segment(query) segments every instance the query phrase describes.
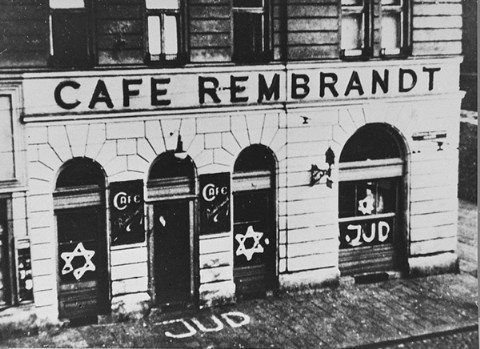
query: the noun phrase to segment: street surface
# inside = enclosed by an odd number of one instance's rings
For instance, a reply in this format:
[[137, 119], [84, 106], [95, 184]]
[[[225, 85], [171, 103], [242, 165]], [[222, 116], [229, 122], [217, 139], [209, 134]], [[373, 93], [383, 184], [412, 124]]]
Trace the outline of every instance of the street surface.
[[426, 338], [412, 344], [406, 343], [411, 336], [417, 338], [440, 332], [473, 330], [478, 324], [477, 301], [477, 279], [470, 274], [446, 275], [409, 279], [397, 279], [372, 284], [358, 285], [344, 283], [335, 288], [324, 288], [297, 293], [285, 293], [263, 299], [246, 300], [233, 305], [173, 314], [152, 314], [148, 319], [135, 322], [83, 326], [74, 328], [54, 329], [35, 336], [7, 339], [0, 343], [4, 347], [150, 347], [163, 348], [343, 348], [363, 346], [371, 348], [373, 344], [389, 343], [390, 347], [399, 343], [395, 348], [414, 348], [418, 347], [445, 348], [470, 348], [476, 343], [473, 337], [466, 334], [454, 334], [438, 340]]

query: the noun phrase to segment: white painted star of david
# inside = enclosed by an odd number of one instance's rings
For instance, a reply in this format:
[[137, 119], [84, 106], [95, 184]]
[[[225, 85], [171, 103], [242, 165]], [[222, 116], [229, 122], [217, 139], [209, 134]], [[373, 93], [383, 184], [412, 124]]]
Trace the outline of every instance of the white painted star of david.
[[367, 190], [367, 193], [365, 198], [361, 200], [358, 201], [358, 210], [364, 214], [365, 215], [369, 215], [373, 213], [374, 209], [375, 198], [373, 196], [372, 192], [369, 190]]
[[[96, 271], [95, 265], [94, 265], [91, 260], [95, 253], [95, 251], [90, 250], [86, 250], [81, 241], [75, 248], [72, 252], [65, 252], [61, 253], [61, 257], [65, 262], [65, 264], [61, 271], [62, 275], [68, 274], [73, 271], [74, 277], [78, 280], [84, 275], [86, 271]], [[74, 270], [72, 264], [72, 260], [76, 257], [85, 257], [85, 264], [81, 267]]]
[[[260, 240], [264, 234], [260, 232], [255, 232], [252, 226], [249, 226], [245, 235], [239, 234], [235, 234], [235, 239], [239, 242], [239, 246], [236, 252], [236, 256], [244, 255], [249, 262], [255, 253], [263, 253], [265, 248], [260, 244]], [[247, 250], [245, 246], [245, 241], [249, 238], [254, 238], [254, 243], [252, 247]]]

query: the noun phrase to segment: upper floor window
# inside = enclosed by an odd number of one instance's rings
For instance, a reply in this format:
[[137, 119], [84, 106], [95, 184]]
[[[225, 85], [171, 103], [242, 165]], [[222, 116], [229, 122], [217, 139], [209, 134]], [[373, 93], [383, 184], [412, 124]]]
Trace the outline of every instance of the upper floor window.
[[178, 61], [182, 56], [182, 12], [180, 0], [146, 0], [148, 36], [147, 47], [148, 45], [148, 61], [153, 62]]
[[50, 0], [50, 15], [49, 19], [50, 31], [50, 54], [53, 65], [58, 67], [71, 68], [84, 67], [89, 65], [90, 50], [89, 47], [90, 42], [89, 33], [89, 19], [87, 15], [87, 7], [86, 0]]
[[343, 58], [354, 57], [391, 56], [405, 55], [408, 44], [408, 27], [407, 23], [408, 17], [408, 0], [381, 0], [379, 3], [372, 0], [341, 0], [341, 55]]
[[268, 60], [269, 50], [269, 34], [270, 36], [269, 24], [268, 7], [265, 0], [233, 0], [233, 60], [237, 62], [259, 62]]

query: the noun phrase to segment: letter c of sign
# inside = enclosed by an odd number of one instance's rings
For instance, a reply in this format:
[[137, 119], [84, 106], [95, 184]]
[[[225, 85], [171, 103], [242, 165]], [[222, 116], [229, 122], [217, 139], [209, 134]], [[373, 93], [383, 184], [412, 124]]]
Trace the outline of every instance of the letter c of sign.
[[74, 81], [64, 81], [60, 83], [59, 83], [54, 92], [55, 102], [56, 100], [57, 105], [64, 109], [68, 110], [73, 109], [79, 105], [80, 101], [76, 100], [75, 102], [69, 103], [65, 102], [62, 97], [61, 93], [62, 91], [65, 87], [69, 87], [74, 89], [78, 89], [80, 86], [80, 84]]
[[[211, 183], [209, 184], [208, 184], [203, 188], [202, 195], [205, 201], [210, 202], [214, 200], [216, 196], [215, 195], [215, 185]], [[214, 195], [211, 195], [212, 194]]]
[[[125, 209], [127, 206], [127, 194], [124, 192], [120, 192], [116, 194], [113, 199], [113, 204], [116, 209], [120, 210], [120, 211]], [[122, 204], [122, 197], [124, 202]]]

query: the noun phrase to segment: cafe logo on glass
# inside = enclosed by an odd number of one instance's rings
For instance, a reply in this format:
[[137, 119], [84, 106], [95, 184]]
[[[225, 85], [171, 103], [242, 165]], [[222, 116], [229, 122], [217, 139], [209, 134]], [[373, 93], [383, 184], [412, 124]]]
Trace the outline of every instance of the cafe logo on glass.
[[209, 174], [201, 175], [199, 179], [200, 183], [200, 189], [201, 231], [202, 234], [208, 234], [226, 232], [230, 230], [230, 173], [226, 172], [225, 173]]
[[110, 203], [111, 219], [112, 241], [112, 246], [136, 243], [145, 241], [144, 218], [143, 182], [140, 180], [112, 183], [110, 187]]

